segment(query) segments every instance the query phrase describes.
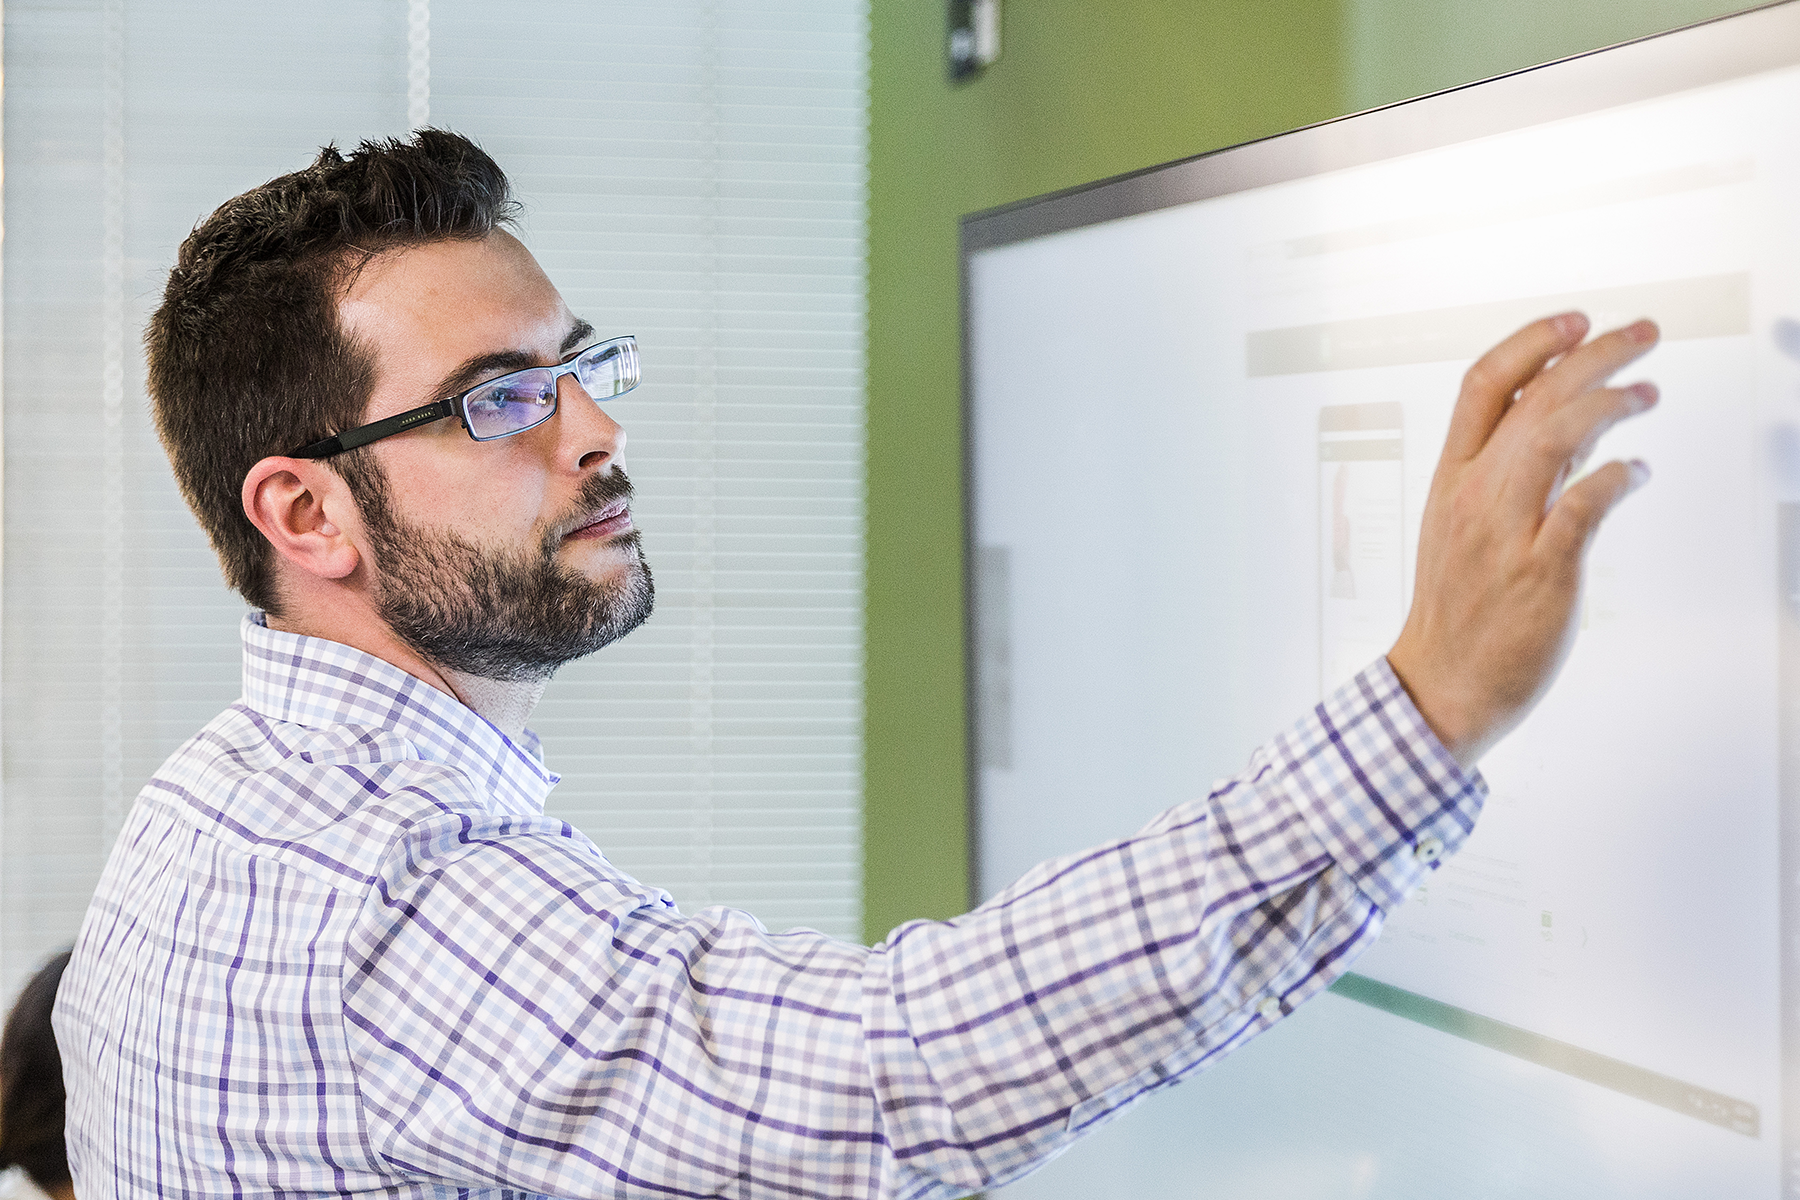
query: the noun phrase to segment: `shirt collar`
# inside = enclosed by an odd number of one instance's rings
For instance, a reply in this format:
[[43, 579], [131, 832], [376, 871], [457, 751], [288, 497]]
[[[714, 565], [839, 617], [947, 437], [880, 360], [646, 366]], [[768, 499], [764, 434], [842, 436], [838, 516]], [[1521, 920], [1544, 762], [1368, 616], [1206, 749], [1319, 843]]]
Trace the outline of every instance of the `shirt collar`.
[[516, 742], [459, 701], [389, 663], [363, 651], [329, 640], [269, 629], [261, 611], [252, 610], [243, 618], [243, 703], [268, 718], [314, 728], [338, 725], [367, 726], [389, 730], [406, 739], [422, 759], [458, 770], [511, 807], [522, 804], [527, 812], [541, 813], [546, 796], [560, 778], [543, 767], [539, 738], [527, 729]]

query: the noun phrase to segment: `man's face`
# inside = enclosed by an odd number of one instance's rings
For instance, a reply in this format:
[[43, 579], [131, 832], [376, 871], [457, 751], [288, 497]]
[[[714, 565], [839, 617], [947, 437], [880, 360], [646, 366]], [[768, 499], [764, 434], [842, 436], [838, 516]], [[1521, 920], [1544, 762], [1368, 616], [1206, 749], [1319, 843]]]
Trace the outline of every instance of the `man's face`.
[[[567, 375], [562, 378], [557, 414], [532, 430], [478, 444], [454, 421], [440, 421], [371, 445], [374, 472], [345, 464], [360, 505], [381, 614], [399, 637], [437, 666], [496, 679], [538, 678], [634, 629], [650, 612], [653, 589], [627, 505], [631, 490], [620, 463], [626, 435]], [[356, 280], [339, 306], [345, 331], [373, 354], [377, 376], [364, 422], [414, 408], [522, 367], [553, 364], [603, 336], [576, 319], [521, 242], [502, 231], [481, 241], [438, 243], [378, 258]]]

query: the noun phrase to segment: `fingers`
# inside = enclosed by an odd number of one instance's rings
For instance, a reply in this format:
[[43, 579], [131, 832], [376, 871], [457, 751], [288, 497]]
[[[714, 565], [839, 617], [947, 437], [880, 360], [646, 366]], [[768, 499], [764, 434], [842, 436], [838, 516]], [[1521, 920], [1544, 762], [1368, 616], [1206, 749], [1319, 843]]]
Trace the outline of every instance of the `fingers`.
[[1558, 409], [1572, 399], [1603, 383], [1624, 366], [1648, 352], [1657, 342], [1660, 333], [1653, 321], [1642, 320], [1609, 332], [1571, 350], [1552, 366], [1525, 385], [1520, 415], [1527, 418], [1535, 412]]
[[1469, 460], [1479, 453], [1507, 411], [1515, 394], [1540, 374], [1551, 359], [1576, 347], [1589, 328], [1586, 317], [1579, 313], [1563, 313], [1525, 326], [1483, 356], [1467, 372], [1452, 418], [1444, 452], [1445, 461]]
[[1542, 512], [1553, 488], [1574, 463], [1587, 459], [1598, 439], [1619, 422], [1647, 410], [1655, 404], [1659, 393], [1653, 384], [1639, 383], [1623, 388], [1595, 389], [1583, 392], [1561, 408], [1539, 419], [1507, 484], [1508, 500], [1534, 517]]
[[1603, 518], [1627, 495], [1641, 487], [1650, 477], [1649, 467], [1639, 459], [1629, 463], [1614, 461], [1595, 471], [1567, 490], [1551, 509], [1539, 534], [1538, 545], [1542, 552], [1562, 561], [1568, 570], [1578, 570], [1580, 558]]

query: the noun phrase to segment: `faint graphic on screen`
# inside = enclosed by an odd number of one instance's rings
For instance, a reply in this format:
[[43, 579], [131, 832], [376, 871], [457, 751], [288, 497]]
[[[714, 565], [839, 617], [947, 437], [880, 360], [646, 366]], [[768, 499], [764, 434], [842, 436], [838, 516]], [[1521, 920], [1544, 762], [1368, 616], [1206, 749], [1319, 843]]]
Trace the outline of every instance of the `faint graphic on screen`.
[[1325, 693], [1347, 680], [1390, 647], [1405, 617], [1404, 500], [1402, 406], [1392, 403], [1323, 406], [1319, 413], [1318, 446], [1320, 525], [1320, 685]]
[[974, 654], [977, 756], [981, 767], [1009, 771], [1013, 765], [1010, 607], [1011, 603], [1011, 548], [1001, 545], [978, 546], [975, 559]]

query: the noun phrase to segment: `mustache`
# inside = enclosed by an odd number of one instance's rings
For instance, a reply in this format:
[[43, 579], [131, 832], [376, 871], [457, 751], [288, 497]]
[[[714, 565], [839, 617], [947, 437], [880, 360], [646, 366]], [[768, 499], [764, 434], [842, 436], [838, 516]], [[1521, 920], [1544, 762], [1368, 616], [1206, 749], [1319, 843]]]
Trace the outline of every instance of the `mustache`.
[[554, 522], [546, 531], [542, 540], [542, 548], [545, 556], [553, 556], [567, 535], [593, 522], [596, 515], [620, 501], [629, 501], [636, 493], [628, 475], [616, 468], [604, 474], [591, 476], [583, 484], [567, 515]]

